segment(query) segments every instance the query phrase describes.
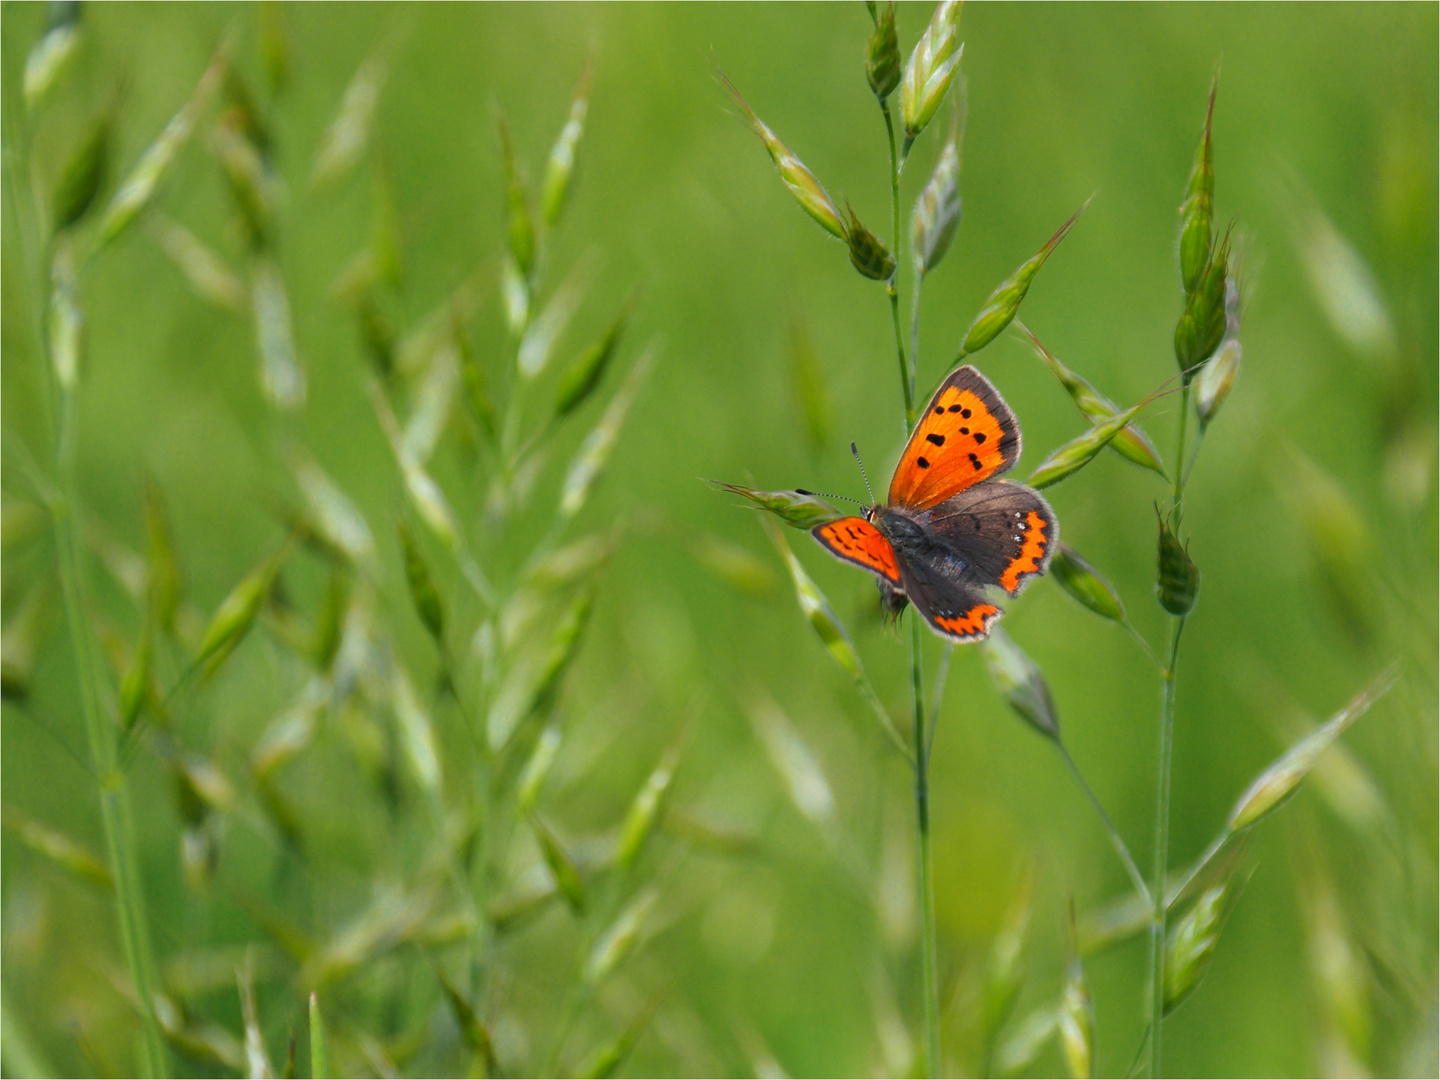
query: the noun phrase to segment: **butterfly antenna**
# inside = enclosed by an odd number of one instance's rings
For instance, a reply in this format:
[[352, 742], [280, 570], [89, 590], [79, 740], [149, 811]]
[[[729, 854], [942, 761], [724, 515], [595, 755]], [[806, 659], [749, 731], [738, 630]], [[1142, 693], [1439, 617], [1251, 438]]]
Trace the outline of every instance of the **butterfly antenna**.
[[800, 495], [817, 497], [840, 500], [854, 503], [864, 509], [868, 509], [867, 505], [857, 500], [849, 497], [811, 491], [806, 489], [802, 489], [796, 488], [795, 492]]
[[874, 504], [874, 495], [864, 466], [858, 451], [856, 444], [852, 441], [850, 447], [853, 455], [858, 464], [872, 504]]

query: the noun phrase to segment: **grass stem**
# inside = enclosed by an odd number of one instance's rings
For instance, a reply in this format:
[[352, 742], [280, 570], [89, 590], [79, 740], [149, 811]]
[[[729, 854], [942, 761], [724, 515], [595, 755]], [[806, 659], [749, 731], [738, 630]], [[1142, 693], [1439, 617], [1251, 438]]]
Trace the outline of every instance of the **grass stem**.
[[921, 665], [921, 630], [919, 613], [911, 611], [911, 665], [914, 710], [915, 790], [917, 813], [919, 880], [922, 936], [922, 978], [924, 999], [925, 1053], [926, 1076], [932, 1078], [940, 1076], [940, 1035], [937, 944], [933, 884], [933, 868], [930, 829], [927, 740], [925, 733], [926, 714]]
[[1098, 815], [1138, 894], [1147, 906], [1152, 904], [1152, 895], [1127, 845], [1073, 759], [1064, 743], [1056, 740], [1057, 749], [1070, 772]]

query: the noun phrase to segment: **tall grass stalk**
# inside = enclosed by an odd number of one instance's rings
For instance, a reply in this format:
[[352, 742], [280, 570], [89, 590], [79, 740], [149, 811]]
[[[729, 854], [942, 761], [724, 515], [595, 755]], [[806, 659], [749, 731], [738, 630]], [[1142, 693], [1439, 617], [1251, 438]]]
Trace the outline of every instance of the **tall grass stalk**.
[[[1168, 869], [1171, 775], [1177, 668], [1180, 642], [1187, 615], [1171, 615], [1168, 653], [1162, 672], [1162, 693], [1159, 727], [1155, 813], [1154, 863], [1151, 884], [1153, 911], [1149, 948], [1149, 975], [1151, 983], [1151, 1022], [1150, 1065], [1151, 1077], [1161, 1077], [1165, 949], [1167, 918], [1166, 881]], [[1176, 453], [1172, 466], [1171, 518], [1177, 522], [1183, 510], [1184, 491], [1189, 469], [1185, 467], [1188, 417], [1190, 406], [1190, 389], [1188, 383], [1182, 388], [1179, 431]]]

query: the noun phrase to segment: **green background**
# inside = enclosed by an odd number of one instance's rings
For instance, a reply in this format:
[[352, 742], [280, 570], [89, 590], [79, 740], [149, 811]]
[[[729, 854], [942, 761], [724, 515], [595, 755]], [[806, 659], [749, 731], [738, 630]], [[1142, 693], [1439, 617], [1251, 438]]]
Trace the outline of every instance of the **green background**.
[[[393, 462], [364, 388], [370, 371], [353, 314], [327, 291], [370, 232], [370, 165], [325, 191], [308, 185], [313, 151], [358, 64], [381, 42], [392, 52], [375, 126], [393, 184], [405, 272], [391, 314], [406, 329], [476, 267], [491, 284], [504, 242], [504, 188], [493, 115], [503, 106], [533, 190], [585, 59], [594, 57], [593, 92], [572, 202], [546, 256], [547, 290], [577, 258], [594, 258], [597, 280], [559, 354], [562, 362], [589, 342], [634, 285], [645, 288], [616, 368], [653, 336], [663, 349], [576, 534], [629, 520], [562, 702], [569, 725], [553, 818], [578, 845], [612, 828], [684, 715], [693, 717], [672, 803], [754, 837], [747, 854], [689, 853], [671, 836], [652, 862], [664, 922], [581, 1027], [596, 1042], [657, 996], [662, 1005], [623, 1069], [631, 1073], [751, 1074], [761, 1045], [793, 1076], [886, 1071], [884, 1017], [919, 1015], [913, 924], [906, 922], [911, 779], [800, 614], [755, 514], [703, 480], [864, 495], [846, 443], [858, 442], [878, 488], [900, 452], [901, 405], [885, 298], [798, 209], [710, 69], [718, 64], [780, 138], [882, 238], [890, 235], [884, 127], [862, 73], [865, 8], [852, 5], [301, 5], [282, 9], [295, 66], [278, 94], [263, 79], [251, 6], [87, 6], [78, 60], [47, 104], [27, 119], [18, 86], [45, 8], [4, 5], [5, 167], [23, 130], [32, 139], [26, 184], [49, 185], [88, 124], [121, 85], [109, 192], [184, 100], [225, 32], [274, 132], [274, 163], [287, 188], [277, 243], [311, 391], [294, 433], [365, 512], [383, 550], [382, 613], [419, 684], [434, 679], [434, 655], [408, 606], [392, 522], [400, 502]], [[1437, 20], [1435, 5], [968, 5], [961, 20], [969, 101], [959, 237], [925, 287], [919, 383], [934, 385], [983, 298], [1093, 193], [1097, 198], [1036, 280], [1021, 315], [1060, 358], [1126, 405], [1174, 375], [1177, 215], [1214, 69], [1217, 214], [1245, 240], [1244, 372], [1194, 468], [1184, 528], [1204, 584], [1185, 636], [1178, 685], [1171, 848], [1176, 866], [1203, 850], [1240, 792], [1295, 736], [1297, 719], [1324, 720], [1394, 657], [1405, 663], [1400, 685], [1344, 738], [1344, 754], [1379, 794], [1385, 812], [1366, 829], [1346, 822], [1343, 796], [1314, 783], [1255, 833], [1244, 857], [1251, 875], [1203, 985], [1166, 1024], [1168, 1069], [1187, 1075], [1313, 1075], [1337, 1067], [1313, 898], [1334, 894], [1375, 1074], [1435, 1075], [1436, 778]], [[83, 289], [88, 346], [80, 412], [79, 493], [85, 514], [138, 551], [145, 478], [164, 492], [192, 604], [206, 613], [284, 534], [267, 505], [295, 498], [258, 380], [251, 325], [200, 300], [145, 231], [132, 228], [91, 267]], [[1068, 903], [1084, 912], [1125, 891], [1125, 875], [1053, 748], [1010, 714], [971, 647], [955, 652], [932, 765], [937, 896], [950, 1068], [978, 1069], [972, 1018], [989, 947], [1028, 873], [1036, 882], [1018, 1017], [1053, 1000], [1063, 977]], [[201, 897], [181, 879], [176, 798], [165, 772], [142, 752], [130, 774], [157, 953], [265, 940], [237, 897], [257, 897], [320, 934], [350, 919], [380, 888], [379, 845], [395, 871], [424, 830], [391, 832], [373, 790], [336, 754], [288, 779], [310, 835], [312, 892], [297, 885], [283, 856], [238, 820], [225, 831], [217, 882]], [[113, 981], [123, 970], [110, 903], [6, 834], [3, 854], [4, 1010], [64, 1074], [130, 1069], [133, 1021]], [[1154, 670], [1128, 637], [1042, 580], [1011, 606], [1004, 626], [1046, 673], [1069, 747], [1144, 867], [1149, 867], [1159, 687]], [[103, 851], [65, 627], [56, 599], [25, 702], [4, 705], [5, 805]], [[1141, 632], [1159, 647], [1166, 621], [1152, 597], [1158, 479], [1109, 453], [1049, 492], [1065, 538], [1117, 587]], [[6, 175], [3, 405], [6, 511], [34, 498], [15, 449], [52, 461], [31, 283], [15, 222], [29, 212]], [[304, 682], [274, 636], [258, 631], [200, 698], [182, 740], [241, 783], [243, 755]], [[908, 709], [905, 637], [881, 626], [869, 579], [792, 532], [786, 538], [849, 627], [881, 698], [898, 718]], [[1085, 424], [1054, 378], [1008, 333], [976, 357], [1024, 425], [1022, 475]], [[544, 1047], [577, 940], [558, 906], [525, 931], [491, 1022], [515, 1013]], [[1101, 1073], [1125, 1073], [1142, 1034], [1144, 951], [1139, 939], [1087, 960]], [[779, 703], [829, 778], [837, 808], [833, 845], [795, 810], [746, 718], [757, 694]], [[1348, 343], [1311, 275], [1334, 265], [1306, 257], [1325, 218], [1369, 269], [1394, 331], [1390, 347]], [[244, 248], [207, 138], [212, 107], [159, 203], [239, 268]], [[381, 1038], [414, 1028], [439, 1007], [412, 955], [410, 977], [367, 968], [336, 1006]], [[455, 437], [434, 466], [493, 577], [513, 576], [528, 529], [493, 538], [476, 509], [486, 487]], [[822, 368], [831, 417], [828, 439], [809, 437], [791, 370], [790, 333], [803, 323]], [[749, 551], [772, 575], [769, 593], [744, 595], [697, 558], [712, 537]], [[300, 1018], [301, 991], [288, 969], [262, 981], [262, 1013], [275, 1055]], [[6, 619], [50, 566], [45, 535], [4, 551]], [[598, 398], [559, 430], [537, 502], [553, 500], [564, 465], [603, 409]], [[509, 354], [495, 289], [488, 287], [475, 328], [482, 362], [501, 372]], [[94, 564], [96, 614], [134, 638], [140, 615]], [[935, 155], [945, 112], [915, 147], [903, 184], [905, 217]], [[1169, 459], [1179, 400], [1152, 405], [1143, 423]], [[233, 982], [199, 1001], [200, 1012], [239, 1031]], [[908, 52], [930, 8], [900, 6], [900, 47]], [[448, 565], [439, 574], [470, 629], [475, 607]], [[289, 588], [312, 604], [320, 575], [300, 569]], [[1053, 1047], [1032, 1068], [1042, 1076], [1064, 1067]], [[1360, 531], [1336, 540], [1335, 515]]]

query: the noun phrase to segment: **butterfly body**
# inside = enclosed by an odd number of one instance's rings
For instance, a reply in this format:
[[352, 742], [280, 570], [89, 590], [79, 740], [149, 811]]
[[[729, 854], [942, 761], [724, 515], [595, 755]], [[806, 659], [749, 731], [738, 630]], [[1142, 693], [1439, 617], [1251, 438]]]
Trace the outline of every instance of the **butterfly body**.
[[1044, 572], [1058, 539], [1058, 524], [1051, 508], [1037, 492], [1022, 484], [994, 478], [1017, 461], [1022, 443], [1018, 423], [998, 392], [975, 368], [966, 364], [951, 374], [937, 391], [908, 442], [890, 487], [888, 504], [865, 508], [864, 517], [848, 517], [813, 528], [811, 533], [832, 554], [875, 573], [886, 609], [897, 615], [909, 601], [937, 633], [958, 642], [983, 639], [1003, 610], [987, 599], [984, 590], [995, 586], [1014, 597], [1031, 578]]

